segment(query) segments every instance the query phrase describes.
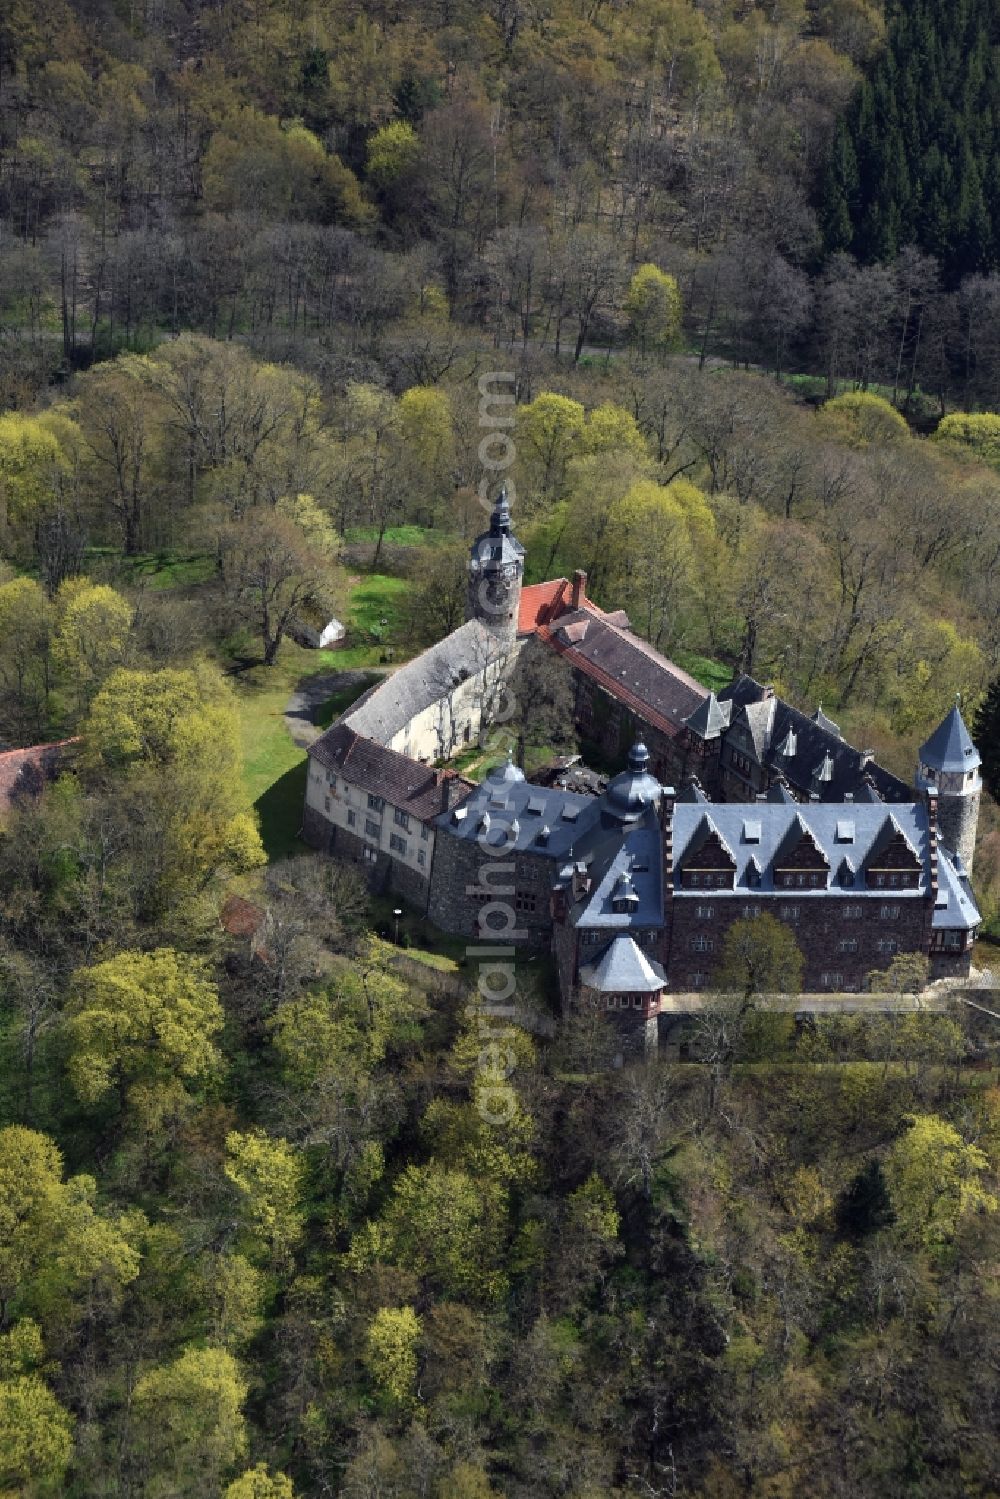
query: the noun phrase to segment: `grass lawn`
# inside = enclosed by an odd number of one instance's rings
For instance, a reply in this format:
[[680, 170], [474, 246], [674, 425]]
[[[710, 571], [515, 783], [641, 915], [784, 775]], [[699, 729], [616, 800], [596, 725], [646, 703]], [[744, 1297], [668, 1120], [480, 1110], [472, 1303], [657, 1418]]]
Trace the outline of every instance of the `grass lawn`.
[[283, 858], [303, 849], [296, 836], [300, 826], [306, 774], [306, 753], [294, 744], [284, 724], [284, 711], [293, 688], [302, 677], [318, 672], [343, 669], [343, 652], [305, 649], [290, 641], [284, 641], [275, 667], [253, 666], [231, 677], [237, 701], [244, 765], [243, 776], [246, 806], [255, 806], [260, 817], [262, 836], [269, 859]]
[[[453, 533], [432, 528], [426, 528], [413, 524], [406, 524], [386, 529], [383, 539], [383, 543], [404, 546], [438, 546], [454, 539]], [[378, 539], [378, 528], [369, 526], [348, 528], [345, 537], [346, 544], [376, 543]]]
[[207, 582], [215, 573], [215, 561], [209, 554], [178, 552], [170, 549], [127, 557], [118, 549], [107, 547], [87, 548], [85, 564], [99, 571], [103, 568], [112, 568], [115, 580], [126, 586], [142, 585], [157, 590], [190, 587]]
[[321, 728], [326, 729], [343, 713], [374, 683], [380, 679], [379, 673], [368, 673], [362, 681], [340, 689], [324, 702], [315, 713], [314, 721]]
[[733, 677], [732, 669], [719, 661], [692, 653], [677, 652], [672, 656], [676, 663], [707, 689], [717, 693], [731, 682]]
[[352, 591], [347, 623], [350, 640], [359, 635], [370, 636], [377, 643], [387, 640], [401, 627], [403, 598], [409, 585], [406, 580], [381, 574], [370, 574], [362, 577]]

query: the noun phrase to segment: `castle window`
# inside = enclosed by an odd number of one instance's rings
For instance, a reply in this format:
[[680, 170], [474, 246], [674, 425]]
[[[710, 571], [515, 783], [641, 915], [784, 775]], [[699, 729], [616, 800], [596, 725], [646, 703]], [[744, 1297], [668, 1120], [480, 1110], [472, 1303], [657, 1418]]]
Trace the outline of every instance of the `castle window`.
[[692, 949], [697, 952], [712, 952], [714, 944], [711, 938], [703, 934], [699, 934], [694, 937], [692, 941]]
[[377, 862], [378, 856], [378, 850], [365, 846], [362, 851], [363, 858], [366, 862], [373, 863]]
[[536, 911], [537, 907], [537, 897], [534, 892], [522, 891], [518, 891], [515, 895], [515, 910], [532, 913]]
[[843, 977], [841, 973], [837, 972], [828, 972], [824, 971], [821, 975], [821, 988], [835, 990], [842, 988]]
[[839, 940], [839, 950], [843, 953], [857, 953], [859, 946], [858, 938], [844, 938]]
[[425, 824], [421, 826], [421, 831], [420, 835], [422, 840], [426, 841], [429, 835], [428, 828]]
[[863, 906], [859, 904], [852, 904], [844, 907], [843, 914], [845, 920], [860, 920], [863, 916]]
[[881, 906], [879, 915], [881, 920], [895, 920], [899, 919], [900, 913], [900, 905], [890, 905], [886, 904]]
[[337, 786], [337, 780], [336, 775], [331, 772], [328, 772], [327, 779], [328, 785], [331, 791], [335, 791]]
[[754, 919], [760, 916], [761, 912], [761, 908], [759, 904], [748, 904], [743, 907], [743, 915], [744, 919]]
[[347, 825], [353, 828], [356, 824], [356, 814], [354, 810], [347, 810]]
[[898, 950], [898, 944], [896, 940], [892, 938], [880, 939], [877, 945], [878, 950], [880, 954], [890, 955], [894, 953]]
[[370, 819], [366, 819], [365, 824], [365, 832], [367, 836], [378, 838], [380, 835], [380, 827], [378, 823]]
[[641, 996], [635, 995], [632, 1000], [633, 1007], [637, 1009], [641, 1009], [643, 1002]]
[[711, 905], [698, 904], [696, 908], [696, 918], [708, 920], [712, 918], [714, 914], [714, 907]]
[[780, 910], [781, 918], [792, 922], [796, 922], [800, 919], [801, 909], [798, 905], [783, 905]]
[[393, 851], [405, 856], [407, 849], [407, 845], [405, 839], [395, 834], [390, 834], [390, 849]]
[[331, 802], [329, 796], [324, 796], [324, 807], [326, 812], [329, 813], [331, 809]]
[[394, 811], [394, 821], [397, 826], [401, 827], [405, 830], [409, 830], [410, 822], [409, 815], [397, 808]]
[[705, 986], [706, 978], [705, 973], [698, 971], [691, 975], [691, 984], [693, 989], [700, 989]]
[[426, 863], [426, 854], [424, 850], [420, 849], [417, 853], [418, 866], [424, 867]]
[[384, 799], [374, 794], [368, 794], [367, 803], [369, 809], [374, 811], [381, 812], [384, 806]]

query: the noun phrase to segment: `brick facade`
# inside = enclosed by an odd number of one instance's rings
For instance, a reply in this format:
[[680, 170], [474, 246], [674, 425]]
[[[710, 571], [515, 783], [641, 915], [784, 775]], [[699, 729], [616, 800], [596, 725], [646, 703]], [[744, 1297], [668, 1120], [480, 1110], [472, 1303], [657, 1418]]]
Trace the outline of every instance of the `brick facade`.
[[667, 905], [669, 944], [667, 969], [671, 991], [686, 992], [710, 987], [729, 927], [737, 920], [768, 914], [788, 925], [804, 957], [802, 988], [807, 991], [861, 991], [870, 972], [888, 967], [896, 953], [928, 950], [932, 900], [917, 894], [891, 891], [884, 902], [852, 900], [850, 894], [830, 891], [792, 891], [763, 894], [745, 898], [711, 890], [675, 892]]

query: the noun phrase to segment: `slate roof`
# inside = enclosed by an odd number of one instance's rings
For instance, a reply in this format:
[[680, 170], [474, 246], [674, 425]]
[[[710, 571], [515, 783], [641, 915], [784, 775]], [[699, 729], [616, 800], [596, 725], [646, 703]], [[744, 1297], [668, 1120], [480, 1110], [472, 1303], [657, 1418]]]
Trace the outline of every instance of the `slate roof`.
[[[805, 797], [816, 791], [823, 801], [842, 802], [846, 793], [859, 793], [864, 775], [869, 776], [882, 802], [912, 802], [913, 788], [844, 741], [837, 726], [820, 709], [811, 717], [776, 696], [765, 697], [763, 685], [742, 674], [719, 694], [720, 702], [732, 702], [731, 728], [743, 721], [749, 730], [758, 760], [771, 772], [781, 771], [794, 791]], [[782, 753], [794, 746], [794, 754]]]
[[974, 930], [982, 920], [968, 879], [961, 871], [960, 860], [939, 846], [939, 874], [938, 893], [932, 918], [932, 928]]
[[309, 747], [308, 754], [325, 767], [341, 775], [352, 785], [383, 798], [391, 805], [407, 812], [423, 822], [430, 822], [441, 812], [445, 793], [445, 781], [452, 781], [451, 796], [473, 790], [470, 782], [450, 771], [435, 771], [361, 735], [342, 718]]
[[459, 682], [481, 671], [489, 664], [500, 660], [502, 652], [496, 634], [474, 618], [466, 622], [445, 639], [395, 670], [362, 695], [341, 719], [364, 737], [386, 744], [404, 730], [413, 717], [448, 694]]
[[714, 692], [710, 691], [699, 707], [686, 720], [687, 726], [704, 740], [713, 739], [729, 726], [732, 710], [732, 703], [728, 701], [720, 703]]
[[[575, 862], [584, 864], [592, 881], [591, 888], [574, 907], [570, 914], [570, 923], [581, 929], [618, 930], [657, 928], [663, 925], [661, 837], [655, 812], [650, 810], [643, 823], [624, 832], [618, 824], [610, 828], [594, 822], [574, 849]], [[616, 887], [623, 874], [628, 875], [632, 891], [637, 898], [626, 911], [615, 910], [613, 901]], [[564, 880], [571, 871], [562, 870], [559, 877]]]
[[64, 765], [73, 745], [80, 741], [76, 738], [41, 744], [0, 753], [0, 812], [5, 812], [23, 801], [37, 797], [48, 782], [54, 780]]
[[489, 776], [465, 798], [460, 806], [437, 817], [435, 826], [464, 841], [479, 841], [482, 847], [501, 847], [508, 857], [516, 851], [533, 853], [546, 859], [564, 860], [598, 815], [599, 800], [591, 796], [577, 795], [558, 788], [543, 787], [526, 781], [495, 774]]
[[920, 764], [940, 772], [953, 773], [966, 773], [979, 767], [982, 761], [957, 705], [949, 712], [918, 752]]
[[[712, 889], [712, 899], [758, 891], [764, 893], [776, 890], [773, 877], [774, 859], [806, 829], [828, 861], [833, 877], [823, 888], [780, 891], [796, 901], [830, 897], [833, 893], [855, 899], [893, 900], [926, 896], [930, 886], [928, 812], [925, 803], [895, 804], [891, 811], [883, 803], [816, 803], [784, 805], [766, 800], [750, 804], [728, 803], [712, 804], [710, 820], [736, 861], [735, 891]], [[914, 889], [867, 889], [863, 869], [872, 852], [897, 831], [901, 831], [922, 864], [918, 884]], [[679, 803], [675, 806], [673, 843], [675, 868], [680, 870], [689, 851], [693, 852], [703, 837], [706, 812], [702, 806]], [[703, 890], [682, 889], [678, 882], [674, 898], [705, 897]], [[856, 873], [856, 882], [844, 882], [840, 873], [845, 858]], [[753, 836], [747, 837], [747, 828], [752, 826]]]
[[476, 538], [471, 549], [471, 566], [489, 570], [494, 567], [520, 562], [525, 554], [524, 547], [514, 536], [511, 529], [511, 515], [505, 489], [501, 489], [492, 512], [489, 530]]
[[579, 609], [561, 613], [552, 622], [538, 625], [537, 634], [561, 654], [576, 669], [607, 690], [645, 722], [674, 738], [681, 732], [688, 717], [703, 703], [707, 692], [698, 682], [621, 624], [589, 603]]
[[593, 963], [583, 966], [580, 971], [581, 980], [586, 986], [599, 992], [649, 993], [662, 989], [667, 981], [661, 965], [648, 959], [631, 936], [620, 935], [613, 939], [600, 957]]

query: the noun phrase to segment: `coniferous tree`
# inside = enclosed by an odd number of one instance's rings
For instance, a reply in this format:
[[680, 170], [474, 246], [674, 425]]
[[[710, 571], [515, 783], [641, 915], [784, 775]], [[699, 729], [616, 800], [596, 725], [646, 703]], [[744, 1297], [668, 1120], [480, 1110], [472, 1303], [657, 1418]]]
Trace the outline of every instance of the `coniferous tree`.
[[993, 799], [1000, 800], [1000, 676], [993, 681], [977, 713], [973, 728], [973, 737], [982, 759], [981, 775]]

